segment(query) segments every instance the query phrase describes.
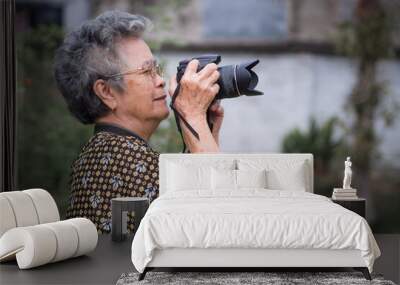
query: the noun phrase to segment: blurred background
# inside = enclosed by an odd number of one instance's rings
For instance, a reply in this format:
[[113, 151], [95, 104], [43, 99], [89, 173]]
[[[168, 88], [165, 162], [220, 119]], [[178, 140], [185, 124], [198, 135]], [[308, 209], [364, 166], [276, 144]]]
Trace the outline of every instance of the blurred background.
[[[400, 1], [354, 0], [195, 0], [17, 0], [16, 4], [18, 141], [18, 189], [40, 187], [49, 190], [57, 200], [61, 213], [65, 214], [69, 193], [70, 165], [94, 131], [92, 126], [83, 126], [70, 115], [64, 102], [55, 85], [52, 66], [54, 54], [64, 35], [85, 21], [107, 10], [116, 9], [144, 15], [153, 21], [154, 27], [145, 38], [163, 65], [168, 77], [174, 74], [179, 60], [207, 53], [216, 53], [222, 56], [222, 65], [234, 64], [259, 58], [260, 63], [255, 69], [259, 76], [258, 89], [264, 92], [265, 96], [236, 98], [222, 101], [226, 113], [220, 139], [222, 152], [305, 152], [315, 154], [315, 193], [330, 197], [334, 187], [342, 187], [345, 156], [351, 156], [353, 161], [353, 187], [357, 188], [359, 196], [367, 199], [367, 216], [374, 233], [400, 233], [400, 72]], [[158, 152], [179, 152], [183, 149], [172, 113], [151, 139], [151, 144]]]

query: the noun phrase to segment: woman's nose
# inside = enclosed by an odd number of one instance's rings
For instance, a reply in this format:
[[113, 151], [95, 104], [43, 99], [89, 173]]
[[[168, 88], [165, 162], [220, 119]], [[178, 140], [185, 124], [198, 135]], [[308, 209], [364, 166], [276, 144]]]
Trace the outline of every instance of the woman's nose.
[[157, 74], [155, 80], [156, 80], [155, 84], [156, 82], [156, 87], [160, 87], [164, 88], [166, 84], [165, 80], [164, 79], [164, 78]]

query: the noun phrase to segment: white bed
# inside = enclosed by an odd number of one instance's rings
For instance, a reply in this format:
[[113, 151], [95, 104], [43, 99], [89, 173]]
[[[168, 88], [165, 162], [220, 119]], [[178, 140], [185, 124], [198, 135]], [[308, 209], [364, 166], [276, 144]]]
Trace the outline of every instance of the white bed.
[[[370, 278], [374, 261], [380, 254], [379, 248], [365, 219], [322, 196], [313, 194], [313, 159], [311, 154], [161, 154], [160, 159], [160, 197], [153, 202], [142, 220], [132, 243], [132, 261], [136, 269], [144, 275], [149, 269], [157, 267], [235, 267], [239, 268], [252, 267], [347, 267], [361, 268], [366, 278]], [[264, 176], [266, 181], [262, 188], [259, 184], [264, 181]]]

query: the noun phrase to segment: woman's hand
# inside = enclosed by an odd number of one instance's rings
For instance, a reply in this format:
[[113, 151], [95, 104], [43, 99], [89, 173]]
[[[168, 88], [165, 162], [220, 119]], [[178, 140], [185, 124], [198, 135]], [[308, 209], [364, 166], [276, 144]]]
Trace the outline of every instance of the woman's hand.
[[[183, 138], [191, 153], [208, 152], [219, 152], [218, 144], [207, 123], [207, 110], [219, 90], [219, 86], [216, 83], [219, 77], [219, 73], [215, 64], [207, 64], [201, 71], [197, 72], [199, 61], [197, 60], [190, 61], [180, 82], [180, 89], [174, 105], [176, 109], [199, 135], [199, 140], [192, 134], [185, 124], [180, 121]], [[172, 98], [177, 86], [176, 78], [174, 77], [170, 79], [169, 94]], [[216, 123], [220, 125], [223, 121], [220, 119], [216, 119]]]
[[[213, 63], [206, 65], [201, 71], [197, 72], [198, 64], [199, 64], [198, 60], [191, 60], [188, 64], [184, 74], [181, 79], [179, 94], [176, 99], [174, 105], [177, 110], [189, 123], [194, 121], [197, 122], [206, 118], [206, 112], [211, 103], [219, 90], [219, 85], [216, 83], [220, 75], [217, 69], [217, 65]], [[177, 86], [176, 78], [174, 77], [170, 80], [169, 94], [172, 96]]]
[[219, 145], [219, 134], [223, 120], [224, 116], [224, 108], [220, 105], [220, 100], [216, 100], [211, 106], [209, 110], [210, 112], [210, 119], [213, 126], [212, 130], [212, 134], [218, 145]]

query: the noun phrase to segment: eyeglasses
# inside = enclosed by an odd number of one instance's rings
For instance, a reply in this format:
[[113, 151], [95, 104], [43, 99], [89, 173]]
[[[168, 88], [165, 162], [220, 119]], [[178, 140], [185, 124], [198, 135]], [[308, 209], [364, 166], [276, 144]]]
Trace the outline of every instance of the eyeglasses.
[[142, 74], [146, 74], [146, 73], [150, 74], [151, 77], [154, 78], [158, 75], [161, 77], [163, 77], [163, 71], [162, 67], [158, 64], [154, 62], [150, 65], [151, 66], [137, 68], [137, 69], [130, 70], [123, 72], [115, 74], [113, 74], [108, 76], [104, 76], [108, 79], [109, 79], [125, 75], [133, 74], [137, 73]]

